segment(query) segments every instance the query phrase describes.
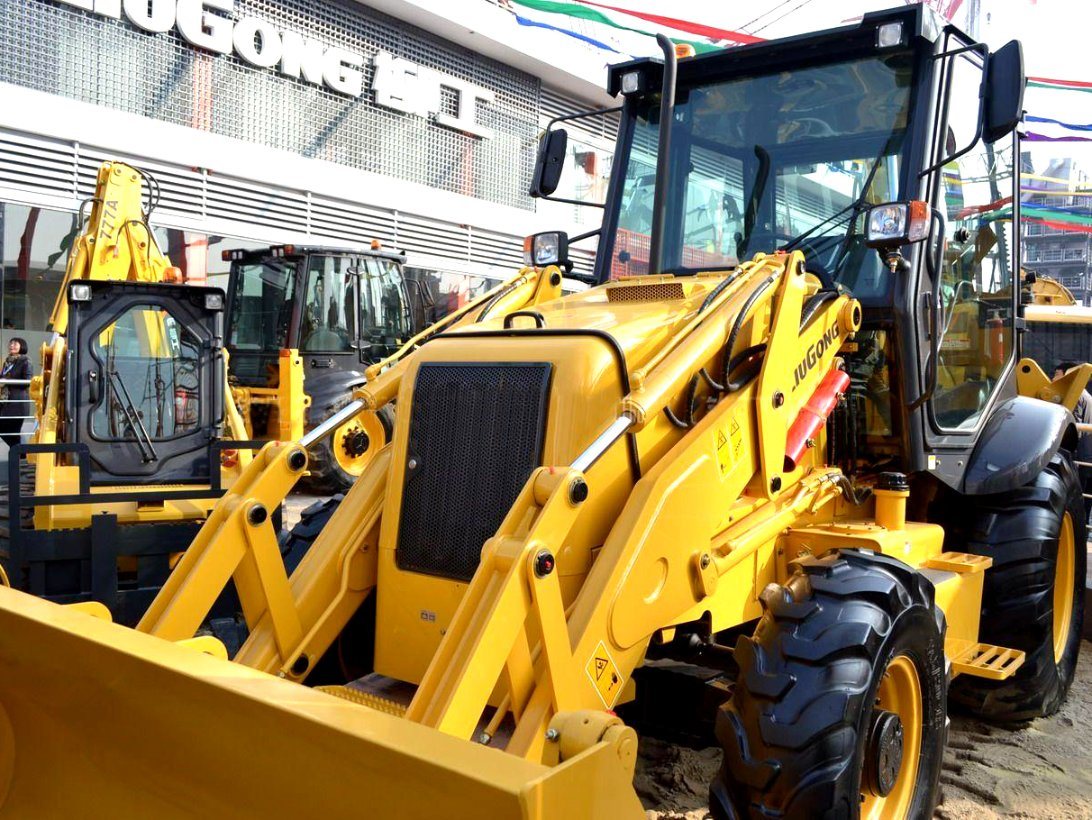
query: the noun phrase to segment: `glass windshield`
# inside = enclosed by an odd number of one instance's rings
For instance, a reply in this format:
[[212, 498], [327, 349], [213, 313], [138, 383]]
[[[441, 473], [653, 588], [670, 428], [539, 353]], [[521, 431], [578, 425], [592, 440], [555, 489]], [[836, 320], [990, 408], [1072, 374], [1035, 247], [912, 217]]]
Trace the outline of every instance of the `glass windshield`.
[[[863, 210], [869, 205], [899, 198], [900, 156], [906, 137], [912, 69], [911, 53], [904, 52], [678, 89], [672, 135], [671, 188], [667, 193], [666, 270], [686, 273], [734, 266], [739, 259], [789, 246], [804, 250], [811, 270], [837, 278], [861, 296], [886, 290], [886, 278], [878, 254], [863, 247]], [[610, 267], [611, 276], [647, 273], [654, 196], [659, 110], [658, 101], [652, 99], [636, 110]]]
[[361, 291], [361, 335], [363, 344], [400, 345], [408, 338], [408, 308], [403, 297], [401, 270], [393, 260], [377, 257], [367, 257], [362, 260]]
[[228, 342], [233, 351], [276, 354], [285, 346], [293, 307], [296, 262], [270, 258], [254, 263], [243, 263], [236, 266], [235, 273], [236, 278]]
[[90, 414], [91, 432], [97, 439], [147, 442], [169, 439], [195, 431], [199, 423], [200, 396], [199, 383], [200, 341], [163, 308], [149, 305], [132, 306], [96, 336], [92, 345], [92, 355], [102, 366], [95, 379], [103, 386], [97, 389], [99, 397]]
[[356, 312], [353, 302], [353, 273], [357, 272], [353, 259], [345, 256], [315, 256], [309, 257], [307, 281], [300, 335], [300, 350], [306, 352], [343, 353], [350, 352], [356, 339]]

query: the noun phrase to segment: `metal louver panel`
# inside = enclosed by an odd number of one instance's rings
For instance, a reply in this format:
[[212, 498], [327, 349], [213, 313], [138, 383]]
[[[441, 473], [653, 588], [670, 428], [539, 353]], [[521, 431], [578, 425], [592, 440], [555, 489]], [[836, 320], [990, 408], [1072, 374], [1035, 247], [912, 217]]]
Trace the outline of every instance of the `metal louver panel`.
[[411, 255], [415, 252], [466, 260], [469, 254], [470, 233], [466, 227], [420, 217], [399, 214], [397, 224], [397, 245]]
[[71, 143], [19, 133], [0, 131], [0, 185], [25, 190], [32, 199], [49, 196], [75, 199], [77, 170], [74, 151]]
[[395, 232], [396, 221], [393, 211], [346, 203], [313, 195], [311, 199], [311, 231], [313, 235], [356, 244], [366, 244], [377, 238], [386, 245], [400, 249], [396, 241]]
[[161, 197], [153, 218], [154, 224], [235, 236], [247, 226], [254, 226], [256, 236], [282, 236], [284, 241], [318, 240], [349, 245], [365, 245], [375, 238], [412, 256], [416, 253], [458, 262], [460, 271], [468, 261], [515, 272], [522, 264], [522, 237], [301, 191], [264, 184], [180, 165], [143, 159], [80, 144], [0, 129], [0, 189], [15, 202], [74, 211], [93, 194], [97, 171], [103, 160], [120, 160], [151, 173], [159, 184]]

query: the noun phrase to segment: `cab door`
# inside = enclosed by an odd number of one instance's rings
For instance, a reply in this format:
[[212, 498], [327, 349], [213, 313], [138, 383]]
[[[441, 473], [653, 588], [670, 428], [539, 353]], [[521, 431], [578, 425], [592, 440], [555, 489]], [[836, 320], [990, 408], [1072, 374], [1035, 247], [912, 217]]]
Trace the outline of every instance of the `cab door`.
[[360, 334], [359, 361], [366, 364], [377, 362], [395, 353], [412, 336], [412, 323], [411, 310], [401, 266], [394, 260], [380, 256], [368, 256], [359, 260], [359, 300]]
[[299, 350], [303, 359], [306, 385], [308, 379], [321, 379], [335, 372], [354, 371], [358, 369], [359, 328], [357, 286], [358, 271], [361, 263], [359, 258], [347, 255], [315, 254], [308, 256], [304, 273], [303, 300], [300, 313]]
[[223, 292], [217, 288], [156, 284], [105, 282], [78, 282], [69, 288], [70, 318], [66, 402], [74, 440], [89, 446], [92, 484], [203, 483], [210, 481], [210, 443], [218, 437], [223, 418]]
[[[1015, 134], [990, 142], [982, 137], [976, 109], [984, 71], [981, 55], [973, 50], [947, 57], [944, 69], [947, 116], [937, 141], [935, 156], [951, 157], [933, 173], [933, 205], [942, 215], [945, 228], [930, 308], [935, 311], [935, 360], [930, 374], [933, 390], [929, 404], [927, 439], [935, 448], [971, 446], [998, 398], [1013, 391], [1010, 375], [1017, 348], [1014, 334], [1018, 289], [1013, 283], [1018, 267], [1018, 234], [1013, 229], [1018, 197], [1018, 173]], [[932, 317], [923, 314], [919, 327], [928, 328]]]

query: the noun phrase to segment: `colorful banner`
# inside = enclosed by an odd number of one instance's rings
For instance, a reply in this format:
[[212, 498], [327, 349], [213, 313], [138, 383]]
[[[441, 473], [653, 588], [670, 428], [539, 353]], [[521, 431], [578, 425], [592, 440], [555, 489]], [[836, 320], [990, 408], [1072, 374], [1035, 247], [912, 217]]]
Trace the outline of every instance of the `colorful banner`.
[[1071, 80], [1044, 78], [1046, 77], [1027, 77], [1027, 83], [1029, 88], [1039, 88], [1057, 90], [1092, 92], [1092, 82]]
[[763, 42], [764, 38], [732, 30], [728, 30], [675, 18], [607, 5], [589, 0], [575, 0], [581, 4], [626, 14], [655, 24], [661, 27], [673, 28], [690, 34], [708, 38], [715, 41], [726, 40], [736, 44], [750, 44]]
[[1075, 136], [1050, 136], [1032, 132], [1025, 132], [1021, 138], [1024, 142], [1092, 142], [1092, 138]]
[[[628, 10], [622, 13], [613, 10], [609, 13], [577, 3], [558, 0], [509, 0], [515, 5], [543, 13], [553, 14], [600, 24], [619, 30], [631, 32], [648, 37], [654, 37], [656, 33], [640, 27], [629, 18], [639, 19], [639, 16]], [[721, 47], [707, 41], [690, 39], [688, 33], [663, 31], [676, 44], [690, 44], [698, 54], [719, 50]], [[617, 51], [609, 47], [609, 51]]]
[[1032, 115], [1025, 115], [1025, 121], [1031, 122], [1057, 125], [1069, 130], [1087, 132], [1092, 131], [1092, 124], [1084, 124], [1070, 123], [1056, 119]]

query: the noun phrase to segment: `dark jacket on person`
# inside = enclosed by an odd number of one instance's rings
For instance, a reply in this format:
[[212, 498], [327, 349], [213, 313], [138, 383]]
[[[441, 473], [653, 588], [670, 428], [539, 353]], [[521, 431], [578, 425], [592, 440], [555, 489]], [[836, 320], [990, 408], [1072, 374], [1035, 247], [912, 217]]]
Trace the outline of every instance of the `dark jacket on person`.
[[[17, 385], [0, 385], [0, 398], [5, 399], [0, 405], [0, 416], [28, 416], [34, 414], [29, 404], [28, 387]], [[0, 371], [0, 379], [6, 379], [27, 380], [31, 378], [31, 366], [28, 358], [25, 354], [7, 356]]]

